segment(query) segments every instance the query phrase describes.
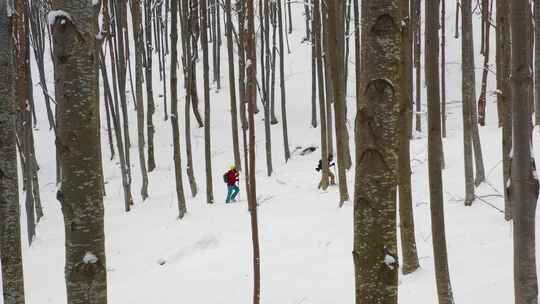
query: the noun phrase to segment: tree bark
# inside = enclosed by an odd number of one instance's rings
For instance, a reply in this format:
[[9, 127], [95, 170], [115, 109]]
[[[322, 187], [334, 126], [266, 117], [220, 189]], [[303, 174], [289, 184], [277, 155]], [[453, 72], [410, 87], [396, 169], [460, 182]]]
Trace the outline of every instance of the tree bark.
[[98, 51], [95, 38], [98, 31], [98, 5], [94, 6], [90, 1], [66, 0], [61, 5], [55, 4], [53, 8], [67, 13], [68, 15], [61, 14], [55, 18], [52, 27], [54, 44], [55, 74], [63, 76], [57, 79], [55, 87], [63, 94], [57, 101], [59, 105], [59, 124], [56, 145], [62, 156], [62, 181], [57, 197], [61, 203], [66, 234], [66, 260], [65, 273], [68, 304], [82, 304], [86, 303], [107, 304], [107, 284], [104, 225], [104, 213], [101, 170], [101, 158], [99, 128]]
[[462, 12], [462, 98], [463, 120], [464, 163], [465, 183], [465, 205], [470, 206], [475, 198], [472, 141], [472, 126], [473, 122], [471, 118], [471, 105], [474, 104], [475, 96], [474, 53], [473, 45], [472, 28], [471, 0], [462, 0], [461, 8]]
[[12, 25], [13, 15], [9, 13], [12, 8], [10, 1], [0, 1], [0, 45], [4, 46], [0, 48], [0, 126], [0, 139], [2, 143], [0, 149], [0, 258], [3, 295], [3, 304], [25, 304], [21, 242], [19, 197], [18, 188], [16, 131], [16, 120], [14, 86], [14, 71], [12, 31]]
[[534, 85], [535, 91], [534, 98], [535, 106], [534, 110], [535, 116], [535, 125], [540, 125], [540, 29], [540, 1], [534, 1], [534, 19], [535, 29], [534, 33], [535, 37], [535, 50], [534, 48], [535, 59], [534, 63], [535, 79]]
[[256, 176], [255, 159], [256, 161], [255, 149], [255, 126], [254, 117], [256, 105], [256, 84], [257, 80], [256, 77], [257, 73], [256, 66], [256, 50], [254, 16], [254, 9], [253, 0], [246, 0], [247, 18], [246, 49], [248, 63], [246, 67], [247, 71], [247, 88], [246, 86], [248, 108], [249, 124], [249, 194], [248, 201], [250, 212], [252, 236], [253, 250], [254, 286], [253, 295], [253, 304], [260, 304], [260, 282], [261, 278], [260, 267], [260, 253], [257, 216]]
[[327, 124], [327, 117], [325, 97], [324, 84], [323, 65], [321, 55], [322, 48], [321, 41], [321, 21], [320, 0], [313, 0], [313, 24], [314, 54], [313, 56], [316, 60], [316, 65], [318, 80], [319, 107], [320, 117], [321, 147], [321, 154], [322, 174], [318, 189], [326, 190], [329, 185], [328, 179], [329, 179], [329, 165], [327, 160], [329, 155], [328, 149]]
[[144, 0], [144, 6], [145, 18], [144, 22], [145, 28], [145, 40], [146, 44], [144, 49], [146, 53], [145, 60], [145, 73], [147, 108], [147, 135], [148, 145], [147, 149], [148, 159], [148, 172], [152, 172], [156, 168], [154, 150], [154, 138], [155, 128], [153, 122], [153, 115], [155, 112], [155, 106], [153, 92], [153, 57], [152, 34], [152, 6], [150, 0]]
[[439, 84], [439, 38], [438, 34], [439, 24], [439, 1], [428, 1], [426, 4], [426, 32], [425, 41], [427, 93], [428, 101], [428, 163], [430, 194], [430, 202], [433, 243], [433, 249], [436, 280], [438, 299], [438, 304], [453, 304], [454, 302], [450, 278], [449, 274], [444, 221], [444, 205], [442, 173], [442, 150], [441, 127], [440, 99]]
[[490, 43], [491, 21], [492, 10], [487, 8], [489, 7], [486, 2], [483, 11], [483, 20], [484, 34], [483, 49], [484, 63], [482, 77], [481, 87], [481, 91], [478, 102], [478, 122], [481, 126], [485, 126], [486, 102], [487, 80], [489, 69]]
[[538, 289], [536, 265], [535, 240], [535, 216], [539, 190], [538, 179], [535, 170], [534, 157], [531, 153], [530, 120], [531, 114], [529, 105], [532, 99], [531, 92], [533, 63], [530, 58], [530, 42], [531, 36], [530, 5], [528, 0], [514, 0], [511, 5], [512, 62], [512, 109], [513, 139], [510, 192], [512, 204], [514, 247], [514, 291], [516, 304], [533, 304], [538, 302]]
[[238, 132], [238, 117], [237, 100], [235, 78], [234, 56], [233, 33], [233, 24], [231, 10], [231, 0], [226, 0], [225, 3], [227, 44], [229, 71], [229, 89], [230, 95], [231, 117], [232, 129], [233, 151], [234, 162], [237, 169], [240, 171], [241, 167], [240, 146]]
[[136, 84], [135, 103], [137, 114], [138, 147], [139, 161], [142, 181], [141, 190], [141, 196], [144, 202], [148, 196], [148, 176], [146, 166], [145, 153], [144, 149], [145, 145], [144, 130], [144, 119], [143, 74], [144, 44], [144, 37], [143, 24], [140, 0], [132, 0], [131, 8], [133, 32], [135, 47], [135, 68]]
[[177, 50], [178, 36], [178, 0], [171, 0], [171, 50], [170, 79], [171, 101], [171, 122], [173, 137], [173, 153], [175, 176], [175, 180], [177, 199], [179, 214], [178, 218], [182, 219], [187, 212], [185, 197], [182, 178], [181, 158], [178, 119], [178, 92], [177, 94], [178, 86], [177, 72], [178, 60]]
[[[510, 179], [510, 169], [511, 163], [510, 156], [510, 152], [512, 148], [512, 109], [511, 105], [512, 97], [510, 77], [511, 73], [511, 46], [510, 39], [511, 35], [510, 22], [510, 3], [505, 0], [497, 0], [497, 5], [496, 11], [497, 17], [497, 77], [498, 75], [497, 87], [499, 92], [497, 96], [499, 111], [499, 123], [502, 129], [502, 147], [503, 169], [503, 184], [505, 188]], [[512, 213], [511, 202], [508, 191], [504, 191], [505, 209], [505, 220], [510, 221], [512, 218]]]
[[284, 49], [284, 34], [282, 10], [281, 0], [277, 4], [278, 17], [279, 37], [279, 46], [280, 68], [280, 85], [281, 107], [281, 115], [283, 134], [283, 140], [285, 160], [286, 162], [291, 158], [290, 151], [288, 133], [288, 124], [286, 106], [286, 94], [285, 79], [284, 56], [285, 56]]
[[346, 152], [348, 144], [348, 138], [345, 113], [346, 101], [345, 83], [346, 81], [344, 64], [345, 64], [344, 56], [345, 42], [345, 2], [341, 0], [335, 0], [328, 5], [329, 19], [329, 37], [332, 48], [329, 47], [330, 63], [330, 71], [332, 79], [332, 86], [334, 99], [335, 115], [335, 124], [337, 147], [337, 156], [338, 172], [340, 195], [340, 207], [349, 199], [347, 183], [346, 166]]
[[399, 106], [403, 91], [400, 86], [401, 20], [399, 1], [393, 0], [376, 1], [362, 0], [362, 39], [365, 49], [362, 54], [363, 72], [366, 81], [361, 83], [364, 97], [357, 105], [356, 128], [356, 160], [354, 224], [354, 247], [353, 252], [356, 283], [356, 304], [376, 303], [397, 304], [398, 278], [397, 239], [396, 222], [396, 195], [399, 143], [399, 132], [400, 124]]
[[403, 93], [400, 100], [400, 119], [399, 140], [398, 173], [399, 207], [399, 217], [401, 241], [401, 247], [403, 256], [402, 267], [402, 271], [405, 275], [413, 272], [419, 268], [419, 264], [416, 246], [413, 210], [413, 202], [411, 186], [411, 179], [409, 127], [412, 123], [410, 114], [412, 101], [412, 83], [413, 85], [412, 72], [413, 67], [412, 63], [413, 55], [411, 36], [410, 34], [411, 26], [409, 16], [410, 0], [400, 0], [401, 20], [406, 23], [402, 28], [402, 43], [401, 48], [402, 68], [400, 72], [401, 81], [400, 84]]
[[413, 13], [414, 23], [415, 24], [414, 29], [414, 65], [416, 74], [415, 79], [415, 95], [416, 97], [415, 102], [416, 108], [415, 113], [416, 121], [415, 127], [416, 131], [421, 132], [422, 130], [421, 124], [422, 118], [422, 114], [421, 93], [422, 95], [421, 78], [422, 75], [421, 70], [421, 54], [422, 50], [421, 43], [422, 19], [421, 0], [411, 0], [415, 2], [414, 9], [415, 7], [415, 12]]
[[204, 103], [205, 107], [204, 120], [205, 155], [206, 185], [206, 198], [207, 204], [214, 204], [213, 191], [211, 153], [211, 134], [210, 123], [211, 119], [210, 102], [209, 74], [208, 53], [208, 36], [207, 32], [208, 24], [207, 0], [200, 0], [200, 5], [201, 15], [200, 19], [201, 29], [201, 41], [203, 52], [204, 85]]

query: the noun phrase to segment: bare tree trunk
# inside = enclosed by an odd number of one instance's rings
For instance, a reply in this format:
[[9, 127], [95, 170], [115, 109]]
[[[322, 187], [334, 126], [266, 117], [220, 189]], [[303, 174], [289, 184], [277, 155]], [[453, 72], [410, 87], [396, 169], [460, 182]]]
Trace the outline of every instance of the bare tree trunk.
[[[118, 98], [114, 99], [115, 104], [113, 105], [112, 95], [105, 99], [109, 104], [109, 110], [110, 108], [113, 123], [119, 158], [121, 171], [122, 184], [124, 192], [124, 206], [126, 212], [130, 211], [131, 205], [133, 205], [130, 182], [128, 181], [129, 177], [128, 178], [127, 172], [123, 144], [119, 114]], [[109, 79], [108, 81], [104, 55], [101, 52], [100, 57], [100, 68], [102, 73], [102, 77], [106, 86], [108, 86]], [[113, 76], [114, 74], [114, 64], [113, 66]]]
[[400, 78], [400, 84], [403, 93], [400, 100], [400, 119], [399, 140], [398, 173], [399, 207], [399, 221], [401, 240], [401, 247], [403, 256], [402, 269], [403, 274], [408, 274], [413, 272], [419, 268], [419, 264], [416, 246], [413, 210], [413, 202], [411, 186], [411, 177], [409, 127], [412, 123], [410, 114], [412, 101], [412, 87], [413, 81], [411, 72], [413, 68], [412, 61], [413, 57], [411, 35], [410, 31], [411, 27], [409, 16], [410, 0], [400, 0], [401, 19], [406, 23], [402, 28], [402, 41], [401, 50], [402, 66]]
[[209, 71], [208, 56], [208, 37], [207, 30], [208, 26], [207, 21], [208, 17], [207, 8], [207, 0], [200, 0], [201, 23], [201, 41], [203, 52], [204, 83], [204, 97], [205, 111], [204, 120], [205, 154], [206, 182], [206, 199], [208, 204], [214, 204], [213, 192], [211, 154], [210, 114], [211, 114], [210, 107]]
[[362, 100], [358, 98], [356, 124], [356, 159], [354, 227], [354, 247], [353, 251], [356, 285], [356, 304], [376, 303], [397, 304], [398, 277], [396, 214], [396, 195], [399, 143], [399, 104], [403, 93], [400, 86], [401, 20], [399, 1], [393, 0], [372, 1], [362, 0], [362, 38], [364, 50], [361, 61], [366, 64], [363, 68], [363, 75], [367, 80], [362, 88], [365, 93]]
[[349, 196], [347, 186], [346, 163], [346, 146], [348, 146], [348, 135], [346, 131], [345, 115], [346, 99], [345, 84], [346, 80], [344, 63], [345, 64], [344, 56], [345, 42], [345, 2], [341, 0], [335, 0], [332, 5], [328, 5], [329, 19], [329, 36], [332, 46], [329, 50], [330, 60], [330, 69], [332, 80], [332, 87], [334, 92], [335, 120], [335, 125], [337, 145], [337, 157], [340, 197], [340, 207], [344, 202], [349, 200]]
[[16, 86], [15, 97], [17, 105], [19, 137], [21, 141], [23, 166], [22, 168], [23, 176], [23, 189], [25, 192], [25, 206], [27, 218], [27, 227], [28, 241], [31, 246], [35, 233], [35, 216], [34, 195], [32, 179], [32, 157], [31, 153], [32, 121], [30, 98], [28, 87], [28, 76], [27, 61], [28, 45], [26, 20], [27, 16], [26, 4], [24, 0], [15, 0], [15, 13], [12, 18], [13, 26], [13, 36], [15, 48], [16, 67], [15, 71], [16, 79]]
[[228, 53], [229, 85], [230, 97], [231, 115], [232, 129], [233, 151], [234, 160], [236, 168], [241, 169], [240, 146], [238, 132], [238, 117], [237, 102], [235, 78], [234, 56], [233, 33], [233, 24], [231, 10], [231, 0], [226, 0], [225, 3], [226, 23], [227, 49]]
[[260, 254], [258, 230], [257, 211], [256, 181], [255, 174], [256, 173], [255, 166], [256, 155], [255, 154], [255, 124], [254, 119], [256, 100], [256, 77], [257, 73], [256, 66], [256, 45], [255, 40], [254, 9], [253, 0], [247, 0], [247, 23], [246, 44], [246, 50], [247, 58], [249, 63], [246, 68], [247, 70], [247, 88], [246, 86], [248, 108], [249, 124], [249, 195], [248, 200], [251, 217], [251, 222], [253, 250], [254, 283], [253, 300], [253, 304], [260, 304], [260, 282], [261, 278], [260, 269]]
[[325, 99], [323, 66], [321, 53], [322, 49], [321, 40], [321, 21], [320, 0], [313, 0], [313, 25], [314, 53], [313, 57], [316, 58], [316, 62], [318, 81], [319, 107], [320, 115], [321, 145], [321, 153], [322, 175], [318, 188], [325, 190], [328, 188], [329, 184], [328, 180], [330, 175], [328, 164], [328, 155], [327, 119], [326, 104]]
[[538, 302], [538, 289], [536, 265], [535, 240], [535, 221], [536, 207], [539, 191], [539, 185], [535, 170], [534, 157], [531, 153], [530, 120], [531, 114], [529, 105], [532, 99], [530, 87], [531, 86], [533, 65], [529, 55], [533, 51], [530, 47], [531, 30], [529, 6], [529, 1], [523, 0], [514, 0], [511, 5], [512, 62], [512, 87], [513, 139], [510, 192], [512, 204], [514, 247], [514, 280], [515, 304], [532, 304]]
[[148, 147], [147, 151], [148, 157], [148, 171], [151, 172], [156, 168], [154, 150], [154, 138], [155, 128], [153, 122], [153, 115], [155, 112], [155, 106], [153, 92], [153, 59], [152, 32], [152, 9], [151, 0], [144, 0], [145, 23], [145, 37], [146, 44], [144, 49], [146, 53], [145, 60], [145, 73], [147, 108], [147, 131]]
[[193, 58], [191, 46], [192, 40], [192, 26], [190, 20], [189, 0], [182, 0], [181, 5], [181, 13], [183, 26], [182, 43], [184, 52], [183, 57], [184, 74], [186, 95], [185, 104], [185, 134], [186, 156], [187, 160], [186, 169], [191, 193], [194, 198], [198, 192], [195, 176], [194, 177], [192, 150], [191, 137], [191, 117], [190, 110], [192, 102], [195, 103], [197, 98], [196, 91], [196, 84], [194, 81], [194, 71], [195, 61]]
[[540, 125], [540, 1], [534, 1], [534, 41], [535, 39], [534, 48], [534, 109], [534, 123], [536, 126]]
[[441, 6], [441, 121], [442, 119], [441, 126], [442, 137], [446, 138], [447, 131], [446, 122], [447, 117], [446, 108], [446, 0], [440, 0]]
[[[56, 100], [59, 105], [58, 119], [59, 123], [56, 145], [62, 156], [62, 183], [57, 195], [62, 207], [66, 234], [66, 258], [65, 273], [68, 304], [82, 304], [86, 303], [107, 304], [107, 282], [104, 227], [104, 214], [101, 167], [98, 73], [98, 50], [95, 37], [98, 31], [98, 20], [97, 16], [99, 8], [88, 1], [66, 0], [60, 7], [55, 3], [54, 9], [61, 10], [68, 14], [60, 13], [54, 18], [52, 27], [54, 40], [55, 74], [63, 76], [57, 79], [55, 87], [62, 93], [60, 98]], [[92, 39], [80, 39], [80, 37], [92, 37]]]
[[[130, 47], [124, 44], [124, 36], [127, 29], [125, 25], [126, 21], [126, 5], [124, 1], [117, 1], [115, 14], [117, 31], [116, 33], [117, 53], [117, 75], [119, 91], [121, 111], [122, 111], [122, 117], [124, 136], [124, 149], [126, 165], [126, 170], [128, 178], [127, 181], [131, 185], [132, 176], [131, 175], [130, 146], [131, 146], [130, 141], [126, 94], [126, 50], [124, 49]], [[120, 113], [118, 112], [118, 116], [120, 117]]]
[[474, 55], [472, 29], [471, 0], [462, 0], [461, 11], [462, 9], [462, 98], [463, 120], [464, 161], [465, 175], [465, 205], [470, 207], [475, 197], [473, 164], [472, 137], [472, 125], [475, 124], [471, 119], [471, 109], [475, 99], [475, 94]]
[[442, 150], [441, 127], [440, 99], [439, 90], [439, 38], [438, 34], [439, 24], [439, 2], [435, 1], [428, 1], [426, 4], [426, 32], [425, 41], [427, 93], [428, 97], [428, 157], [431, 217], [433, 241], [433, 249], [436, 280], [438, 299], [438, 304], [453, 304], [454, 302], [452, 289], [449, 274], [444, 221], [444, 205], [442, 173]]
[[[311, 22], [310, 7], [309, 0], [304, 0], [304, 5], [305, 11], [304, 11], [306, 26], [306, 36], [304, 40], [307, 41], [311, 41], [311, 37], [310, 20]], [[280, 3], [279, 6], [280, 4], [279, 10], [282, 11], [282, 7]]]
[[1, 277], [3, 294], [3, 304], [25, 304], [21, 241], [17, 162], [16, 127], [14, 80], [14, 67], [12, 31], [16, 30], [12, 26], [13, 14], [7, 11], [12, 9], [12, 4], [7, 1], [0, 1], [0, 49], [0, 126], [0, 140], [2, 144], [0, 148], [0, 250]]
[[483, 70], [481, 87], [481, 91], [478, 102], [478, 122], [481, 126], [485, 126], [486, 100], [487, 82], [487, 78], [489, 70], [490, 43], [491, 21], [492, 9], [488, 7], [486, 2], [483, 11], [483, 22], [485, 30], [484, 31], [484, 39], [483, 43], [484, 47], [483, 46], [484, 65]]
[[334, 144], [333, 133], [334, 119], [332, 113], [333, 113], [334, 95], [333, 84], [331, 76], [330, 50], [329, 49], [328, 11], [326, 3], [322, 2], [320, 7], [321, 9], [321, 20], [322, 26], [321, 30], [322, 46], [321, 54], [324, 66], [323, 70], [324, 72], [324, 85], [326, 105], [326, 120], [327, 122], [326, 127], [328, 140], [327, 138], [328, 155], [334, 155]]
[[416, 21], [414, 29], [415, 29], [414, 38], [414, 65], [416, 73], [415, 80], [415, 93], [416, 97], [415, 101], [416, 109], [416, 131], [421, 132], [422, 130], [421, 124], [422, 118], [422, 112], [421, 96], [422, 92], [421, 83], [421, 79], [422, 75], [421, 70], [421, 53], [422, 47], [421, 45], [422, 21], [421, 0], [411, 0], [416, 2], [414, 6], [415, 10], [414, 15], [414, 21]]
[[[285, 55], [284, 50], [284, 34], [283, 21], [281, 0], [277, 4], [278, 17], [279, 37], [279, 46], [280, 68], [280, 82], [281, 104], [281, 116], [283, 133], [284, 149], [285, 160], [286, 162], [291, 158], [289, 145], [288, 132], [287, 116], [286, 105], [286, 98], [284, 58]], [[309, 23], [307, 26], [309, 27]]]
[[[496, 11], [497, 17], [497, 74], [498, 78], [497, 85], [498, 91], [499, 123], [502, 128], [502, 147], [503, 169], [503, 185], [507, 185], [510, 179], [510, 167], [511, 165], [510, 152], [512, 148], [512, 109], [511, 105], [512, 97], [510, 77], [511, 71], [511, 47], [510, 38], [511, 34], [510, 23], [510, 3], [505, 0], [497, 0], [497, 5]], [[511, 201], [508, 191], [504, 191], [505, 209], [505, 220], [510, 221], [512, 217]]]
[[177, 74], [178, 60], [177, 53], [178, 31], [178, 0], [171, 0], [171, 51], [170, 78], [171, 100], [171, 122], [173, 137], [173, 153], [175, 176], [175, 180], [177, 199], [179, 214], [178, 218], [181, 219], [186, 215], [187, 211], [182, 179], [181, 158], [179, 133], [178, 116], [177, 103], [178, 105], [178, 92], [177, 94], [178, 86]]
[[136, 90], [135, 97], [135, 103], [137, 114], [138, 147], [139, 157], [139, 163], [142, 177], [141, 194], [143, 201], [148, 197], [148, 176], [147, 172], [144, 148], [145, 144], [144, 133], [144, 108], [143, 85], [143, 71], [144, 43], [144, 35], [140, 0], [132, 0], [131, 10], [133, 31], [135, 47]]
[[[315, 29], [314, 20], [313, 22], [314, 17], [311, 19], [312, 25], [311, 49], [312, 53], [311, 60], [312, 84], [311, 89], [312, 87], [311, 98], [311, 125], [313, 128], [317, 128], [317, 106], [316, 108], [317, 100], [317, 69], [316, 50]], [[312, 6], [315, 0], [311, 0]], [[312, 15], [313, 17], [313, 12]]]

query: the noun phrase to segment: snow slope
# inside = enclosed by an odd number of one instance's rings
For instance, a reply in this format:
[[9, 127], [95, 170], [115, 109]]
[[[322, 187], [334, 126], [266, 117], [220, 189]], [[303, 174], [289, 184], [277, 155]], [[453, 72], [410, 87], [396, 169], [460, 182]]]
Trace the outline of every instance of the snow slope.
[[[188, 216], [178, 222], [176, 209], [170, 121], [163, 121], [163, 106], [160, 97], [154, 118], [156, 126], [156, 170], [150, 174], [149, 199], [142, 203], [139, 193], [140, 184], [136, 140], [131, 148], [134, 180], [132, 190], [136, 204], [132, 212], [124, 214], [120, 172], [117, 160], [109, 160], [105, 121], [102, 128], [103, 154], [107, 193], [105, 218], [109, 303], [133, 304], [152, 303], [170, 304], [185, 301], [203, 304], [250, 303], [252, 290], [251, 235], [245, 193], [241, 192], [241, 203], [224, 205], [226, 190], [220, 177], [232, 161], [231, 128], [229, 118], [228, 73], [224, 64], [221, 92], [212, 91], [212, 140], [215, 206], [205, 205], [203, 129], [193, 128], [194, 164], [200, 194], [195, 198], [190, 197], [187, 182]], [[314, 170], [319, 157], [318, 152], [304, 157], [295, 153], [289, 163], [285, 164], [282, 149], [281, 125], [273, 126], [274, 176], [266, 178], [262, 113], [257, 119], [257, 190], [260, 206], [259, 218], [262, 260], [262, 303], [291, 304], [319, 304], [350, 303], [354, 301], [354, 271], [352, 259], [352, 203], [348, 202], [342, 209], [338, 208], [338, 190], [335, 186], [327, 191], [316, 190], [319, 176]], [[444, 139], [446, 167], [444, 174], [446, 225], [450, 269], [456, 303], [511, 303], [513, 298], [512, 263], [512, 225], [503, 221], [502, 198], [501, 136], [496, 121], [495, 96], [488, 94], [488, 125], [480, 130], [488, 183], [483, 184], [476, 190], [483, 200], [476, 200], [472, 207], [463, 207], [464, 194], [461, 119], [460, 41], [452, 38], [454, 14], [451, 6], [448, 17], [448, 138]], [[65, 303], [63, 222], [60, 207], [55, 197], [54, 135], [48, 130], [40, 89], [36, 84], [35, 93], [40, 115], [35, 135], [40, 171], [42, 198], [46, 214], [39, 225], [36, 240], [31, 248], [23, 244], [27, 303]], [[436, 295], [431, 237], [427, 172], [427, 142], [425, 133], [418, 133], [411, 146], [416, 233], [421, 269], [409, 276], [400, 276], [399, 297], [402, 304], [430, 304], [436, 302]], [[304, 33], [301, 4], [294, 3], [294, 30], [290, 38], [292, 53], [286, 56], [287, 93], [291, 149], [313, 145], [318, 146], [319, 131], [310, 127], [311, 80], [310, 47], [300, 43]], [[354, 81], [349, 80], [349, 130], [352, 139], [355, 110]], [[130, 101], [131, 138], [136, 136], [135, 112]], [[348, 175], [349, 191], [353, 194], [354, 174], [352, 170]], [[539, 132], [535, 132], [536, 155], [540, 155]], [[157, 73], [154, 80], [156, 95], [161, 93]], [[489, 91], [494, 89], [494, 75], [490, 74]], [[478, 94], [481, 71], [477, 68]], [[477, 50], [477, 67], [482, 62]], [[222, 60], [228, 58], [223, 47]], [[25, 236], [24, 209], [22, 229]], [[352, 62], [349, 69], [352, 76], [354, 67]], [[185, 101], [181, 95], [179, 109]], [[52, 76], [52, 65], [47, 70]]]

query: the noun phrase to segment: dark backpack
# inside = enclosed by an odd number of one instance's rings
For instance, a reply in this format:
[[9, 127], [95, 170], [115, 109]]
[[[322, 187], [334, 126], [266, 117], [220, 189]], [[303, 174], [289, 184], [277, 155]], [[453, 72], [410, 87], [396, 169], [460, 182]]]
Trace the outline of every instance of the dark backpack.
[[226, 183], [228, 183], [228, 172], [227, 172], [225, 173], [224, 173], [223, 177], [223, 181]]

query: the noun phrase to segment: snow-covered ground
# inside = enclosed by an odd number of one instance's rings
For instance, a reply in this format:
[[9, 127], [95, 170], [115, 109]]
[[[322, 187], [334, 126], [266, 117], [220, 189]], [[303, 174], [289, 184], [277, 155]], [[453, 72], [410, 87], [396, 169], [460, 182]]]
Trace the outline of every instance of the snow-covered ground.
[[[223, 64], [221, 92], [212, 91], [212, 140], [215, 205], [208, 206], [205, 202], [203, 129], [193, 128], [194, 163], [199, 192], [197, 198], [191, 198], [187, 182], [184, 178], [189, 213], [183, 221], [177, 221], [170, 121], [163, 121], [163, 105], [160, 97], [154, 118], [156, 126], [156, 170], [150, 174], [149, 199], [143, 203], [139, 194], [140, 184], [136, 142], [132, 146], [134, 210], [124, 213], [120, 171], [117, 160], [110, 161], [105, 121], [102, 128], [103, 155], [106, 184], [106, 239], [109, 303], [135, 304], [150, 303], [170, 304], [185, 301], [203, 304], [249, 303], [252, 291], [251, 234], [243, 181], [240, 204], [224, 205], [226, 188], [220, 177], [232, 162], [232, 151], [227, 70]], [[354, 303], [354, 271], [352, 257], [352, 201], [338, 209], [338, 189], [334, 187], [325, 192], [317, 189], [319, 175], [314, 170], [320, 153], [301, 157], [296, 151], [289, 162], [285, 164], [282, 149], [281, 125], [272, 126], [274, 167], [274, 176], [266, 178], [262, 114], [258, 114], [257, 135], [257, 189], [260, 205], [259, 218], [262, 258], [262, 303], [283, 304], [319, 304]], [[444, 140], [446, 167], [444, 174], [446, 225], [450, 271], [456, 303], [511, 303], [513, 295], [512, 258], [512, 226], [503, 220], [502, 177], [501, 130], [497, 128], [495, 97], [488, 93], [487, 126], [480, 129], [487, 180], [476, 191], [482, 198], [469, 207], [463, 205], [464, 194], [461, 113], [460, 40], [452, 39], [454, 14], [451, 6], [447, 17], [448, 57], [447, 73], [448, 119], [448, 137]], [[27, 303], [66, 303], [64, 276], [64, 230], [60, 207], [55, 197], [54, 135], [48, 129], [40, 88], [36, 84], [35, 93], [40, 121], [35, 134], [40, 171], [41, 194], [46, 215], [38, 225], [37, 237], [31, 248], [23, 244], [26, 295]], [[403, 304], [436, 304], [436, 295], [431, 236], [427, 171], [427, 144], [426, 133], [415, 134], [411, 148], [416, 236], [421, 269], [408, 276], [400, 276], [399, 297]], [[287, 95], [291, 149], [313, 145], [318, 146], [319, 131], [310, 127], [311, 81], [310, 46], [301, 43], [305, 31], [301, 3], [294, 3], [294, 30], [290, 38], [292, 53], [286, 56]], [[349, 78], [349, 130], [352, 140], [355, 110], [354, 81]], [[136, 139], [135, 113], [130, 102], [131, 134]], [[478, 94], [481, 75], [481, 57], [476, 50]], [[354, 171], [348, 173], [349, 193], [353, 195]], [[154, 82], [156, 95], [162, 92], [157, 73]], [[536, 155], [540, 156], [538, 129], [535, 133]], [[489, 91], [494, 89], [494, 75], [490, 74]], [[52, 66], [48, 66], [48, 80], [52, 80]], [[222, 61], [227, 59], [225, 46], [222, 50]], [[181, 94], [179, 109], [183, 109], [184, 98]], [[349, 69], [352, 75], [355, 66], [351, 63]], [[280, 121], [279, 105], [275, 110]], [[23, 209], [23, 237], [25, 228]]]

